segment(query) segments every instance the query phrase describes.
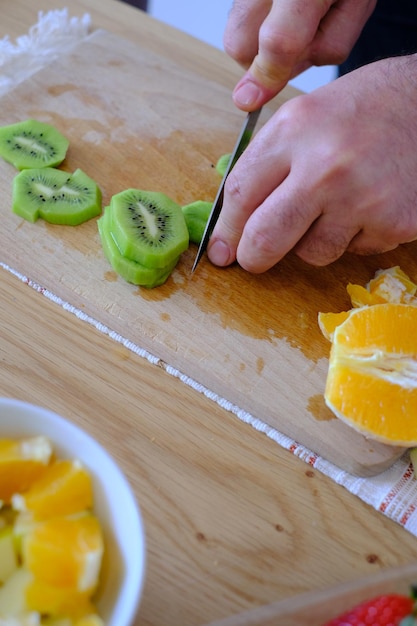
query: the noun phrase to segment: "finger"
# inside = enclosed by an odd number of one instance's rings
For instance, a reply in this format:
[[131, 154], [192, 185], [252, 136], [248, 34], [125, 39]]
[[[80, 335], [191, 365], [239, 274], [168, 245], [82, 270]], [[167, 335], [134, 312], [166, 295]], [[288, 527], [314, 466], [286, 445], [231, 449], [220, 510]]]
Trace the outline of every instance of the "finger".
[[245, 226], [237, 249], [236, 258], [240, 265], [245, 269], [253, 273], [261, 273], [271, 268], [283, 258], [297, 243], [320, 215], [320, 207], [309, 201], [308, 194], [287, 177], [283, 182], [263, 203], [250, 217]]
[[[258, 206], [263, 202], [279, 183], [285, 179], [289, 172], [289, 157], [284, 150], [277, 148], [276, 141], [280, 146], [278, 130], [275, 125], [268, 131], [267, 123], [258, 133], [233, 168], [226, 181], [222, 211], [210, 239], [208, 247], [208, 256], [214, 264], [222, 266], [232, 263], [236, 257], [236, 250], [246, 222]], [[282, 141], [283, 146], [288, 145]]]
[[321, 20], [331, 4], [330, 0], [319, 2], [308, 0], [275, 0], [270, 12], [262, 24], [259, 33], [259, 51], [245, 76], [238, 83], [233, 94], [235, 105], [244, 110], [252, 110], [262, 105], [282, 89], [293, 75], [294, 67], [301, 61], [305, 60], [306, 53], [315, 36]]
[[327, 215], [322, 213], [319, 217], [295, 246], [294, 250], [298, 257], [307, 263], [316, 266], [325, 266], [330, 264], [339, 258], [348, 250], [352, 240], [357, 234], [360, 229], [355, 223], [351, 223], [344, 221], [341, 213], [334, 215]]
[[310, 60], [313, 65], [338, 65], [346, 59], [359, 36], [364, 25], [373, 12], [376, 4], [376, 0], [368, 0], [364, 2], [353, 2], [350, 0], [339, 0], [330, 7], [328, 11], [324, 16], [321, 22], [315, 38], [311, 45], [310, 56]]
[[365, 256], [382, 254], [383, 253], [396, 249], [401, 242], [385, 241], [371, 234], [371, 236], [362, 231], [353, 238], [348, 247], [347, 250], [355, 254]]
[[258, 0], [254, 3], [253, 0], [234, 0], [232, 8], [229, 14], [223, 38], [224, 48], [227, 54], [244, 67], [249, 67], [258, 51], [258, 35], [260, 27], [270, 11], [272, 4], [272, 0]]

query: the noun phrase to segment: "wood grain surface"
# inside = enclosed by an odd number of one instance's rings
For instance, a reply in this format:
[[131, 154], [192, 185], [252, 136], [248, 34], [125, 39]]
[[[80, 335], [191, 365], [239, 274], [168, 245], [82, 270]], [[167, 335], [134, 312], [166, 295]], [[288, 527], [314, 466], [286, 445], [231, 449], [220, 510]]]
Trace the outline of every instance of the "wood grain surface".
[[134, 488], [144, 517], [147, 542], [147, 569], [143, 598], [135, 626], [196, 626], [312, 590], [316, 590], [417, 560], [417, 546], [415, 537], [312, 468], [183, 383], [90, 326], [0, 268], [2, 299], [0, 345], [0, 395], [17, 398], [47, 407], [84, 428], [112, 453]]
[[[134, 487], [147, 527], [148, 567], [143, 599], [135, 626], [197, 626], [310, 591], [315, 592], [336, 584], [412, 562], [417, 559], [416, 538], [359, 499], [205, 397], [62, 308], [8, 272], [0, 269], [1, 298], [0, 321], [0, 393], [46, 406], [85, 428], [113, 454]], [[240, 71], [224, 55], [114, 0], [73, 0], [70, 11], [79, 14], [90, 10], [94, 25], [139, 41], [152, 52], [161, 50], [180, 65], [231, 89]], [[0, 35], [21, 35], [37, 20], [37, 11], [67, 6], [58, 0], [16, 0], [3, 4]], [[15, 242], [9, 239], [0, 252], [9, 254]]]
[[[237, 267], [217, 269], [204, 259], [193, 276], [190, 271], [196, 248], [192, 244], [165, 285], [152, 291], [127, 284], [112, 271], [102, 251], [95, 219], [77, 228], [50, 226], [41, 220], [31, 225], [11, 213], [11, 189], [15, 168], [0, 161], [0, 205], [3, 227], [0, 233], [3, 261], [49, 290], [238, 407], [352, 473], [371, 476], [396, 461], [402, 450], [372, 442], [337, 420], [324, 404], [323, 397], [330, 345], [320, 334], [316, 318], [320, 310], [342, 311], [349, 304], [344, 288], [349, 281], [366, 282], [380, 266], [399, 264], [407, 271], [416, 270], [415, 245], [376, 259], [344, 258], [327, 269], [308, 267], [291, 254], [273, 270], [261, 276], [252, 276]], [[233, 107], [228, 89], [107, 31], [96, 31], [76, 48], [23, 82], [0, 100], [0, 123], [6, 124], [30, 117], [50, 122], [64, 133], [71, 143], [63, 168], [70, 172], [79, 167], [97, 181], [103, 192], [103, 206], [109, 203], [112, 195], [130, 187], [164, 192], [180, 204], [213, 199], [221, 178], [213, 166], [219, 157], [232, 149], [244, 116]]]

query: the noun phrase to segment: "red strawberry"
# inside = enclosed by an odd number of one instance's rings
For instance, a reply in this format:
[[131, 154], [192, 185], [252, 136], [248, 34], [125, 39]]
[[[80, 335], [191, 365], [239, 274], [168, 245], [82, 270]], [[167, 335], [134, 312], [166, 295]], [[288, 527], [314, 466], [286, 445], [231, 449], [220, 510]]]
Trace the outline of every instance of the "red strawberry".
[[353, 608], [339, 617], [335, 618], [322, 626], [400, 626], [401, 621], [406, 617], [412, 615], [414, 604], [414, 600], [410, 597], [397, 594], [380, 595]]

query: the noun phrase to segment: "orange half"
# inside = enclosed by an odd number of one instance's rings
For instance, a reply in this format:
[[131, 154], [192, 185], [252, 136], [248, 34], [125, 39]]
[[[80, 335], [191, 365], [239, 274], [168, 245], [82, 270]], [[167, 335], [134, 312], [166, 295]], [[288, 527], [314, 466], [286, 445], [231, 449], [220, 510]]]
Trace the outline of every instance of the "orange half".
[[386, 303], [356, 309], [334, 330], [325, 393], [326, 404], [338, 417], [365, 435], [385, 443], [407, 447], [417, 447], [417, 307], [404, 304]]

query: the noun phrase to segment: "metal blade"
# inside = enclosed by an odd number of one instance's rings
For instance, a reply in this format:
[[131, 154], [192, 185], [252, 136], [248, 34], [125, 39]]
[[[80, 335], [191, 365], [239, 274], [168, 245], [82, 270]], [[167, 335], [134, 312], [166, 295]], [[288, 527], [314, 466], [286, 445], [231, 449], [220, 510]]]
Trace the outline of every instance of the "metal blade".
[[209, 239], [220, 214], [223, 203], [224, 188], [227, 177], [238, 159], [246, 148], [250, 141], [261, 111], [261, 109], [249, 113], [243, 125], [231, 156], [215, 199], [197, 252], [191, 272], [194, 272], [203, 254], [207, 247]]

